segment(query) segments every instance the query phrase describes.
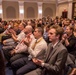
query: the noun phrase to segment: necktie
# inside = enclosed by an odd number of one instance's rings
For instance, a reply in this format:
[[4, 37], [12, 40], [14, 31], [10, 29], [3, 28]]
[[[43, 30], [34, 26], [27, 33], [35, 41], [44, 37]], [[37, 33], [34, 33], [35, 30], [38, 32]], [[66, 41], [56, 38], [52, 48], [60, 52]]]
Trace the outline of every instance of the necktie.
[[53, 49], [53, 48], [52, 46], [49, 52], [45, 61], [46, 62], [48, 62], [49, 57]]
[[36, 40], [32, 47], [33, 51], [37, 43], [37, 40]]
[[44, 38], [41, 37], [40, 39], [35, 41], [35, 42], [32, 46], [33, 51], [36, 45], [37, 44]]

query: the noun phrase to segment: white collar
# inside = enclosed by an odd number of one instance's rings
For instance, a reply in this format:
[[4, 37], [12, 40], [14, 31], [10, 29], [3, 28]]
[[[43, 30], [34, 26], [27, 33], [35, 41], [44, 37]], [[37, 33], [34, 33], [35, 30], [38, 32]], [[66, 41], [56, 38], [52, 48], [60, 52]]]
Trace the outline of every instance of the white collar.
[[54, 49], [55, 47], [58, 43], [60, 41], [56, 42], [57, 43], [53, 44], [52, 45]]

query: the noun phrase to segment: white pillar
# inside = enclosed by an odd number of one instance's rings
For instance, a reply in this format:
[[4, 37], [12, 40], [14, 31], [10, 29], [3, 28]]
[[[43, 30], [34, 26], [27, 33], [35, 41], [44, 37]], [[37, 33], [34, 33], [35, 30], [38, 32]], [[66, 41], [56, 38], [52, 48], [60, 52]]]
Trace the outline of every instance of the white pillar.
[[19, 19], [22, 20], [24, 19], [24, 1], [18, 1], [19, 3]]
[[2, 0], [0, 0], [0, 18], [3, 18], [3, 14], [2, 7]]
[[42, 2], [38, 2], [38, 18], [42, 18]]
[[68, 18], [71, 19], [72, 19], [72, 2], [69, 2], [68, 7]]

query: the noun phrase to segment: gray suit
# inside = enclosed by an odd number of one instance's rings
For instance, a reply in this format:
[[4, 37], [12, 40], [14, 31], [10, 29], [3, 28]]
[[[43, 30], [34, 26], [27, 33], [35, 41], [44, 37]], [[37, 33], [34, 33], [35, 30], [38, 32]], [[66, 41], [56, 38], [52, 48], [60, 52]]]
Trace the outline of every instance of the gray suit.
[[[29, 73], [25, 74], [26, 75], [43, 75], [40, 73], [44, 71], [43, 70], [45, 69], [44, 73], [45, 71], [44, 75], [63, 75], [64, 71], [65, 64], [67, 57], [67, 53], [68, 53], [66, 48], [62, 45], [63, 44], [59, 42], [51, 52], [50, 51], [51, 47], [52, 47], [51, 43], [49, 44], [48, 49], [46, 55], [47, 53], [44, 66], [43, 68], [44, 68], [41, 72], [41, 70], [39, 69], [37, 69]], [[50, 56], [49, 54], [50, 52]]]

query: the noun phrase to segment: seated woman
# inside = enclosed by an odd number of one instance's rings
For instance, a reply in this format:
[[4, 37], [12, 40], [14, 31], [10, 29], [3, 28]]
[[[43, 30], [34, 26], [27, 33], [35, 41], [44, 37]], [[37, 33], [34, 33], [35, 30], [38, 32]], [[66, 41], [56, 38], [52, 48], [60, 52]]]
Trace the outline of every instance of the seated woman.
[[3, 57], [1, 53], [1, 50], [0, 53], [0, 75], [5, 75], [5, 67]]

